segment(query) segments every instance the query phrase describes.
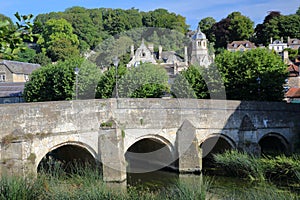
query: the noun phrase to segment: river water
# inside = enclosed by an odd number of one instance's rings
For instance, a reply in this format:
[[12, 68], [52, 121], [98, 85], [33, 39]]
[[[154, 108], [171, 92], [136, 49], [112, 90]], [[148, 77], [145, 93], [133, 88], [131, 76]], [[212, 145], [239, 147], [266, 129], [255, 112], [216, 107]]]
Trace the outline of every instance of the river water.
[[153, 171], [155, 172], [141, 173], [127, 173], [127, 186], [134, 186], [138, 188], [145, 188], [149, 189], [153, 191], [175, 186], [178, 181], [183, 181], [192, 182], [195, 184], [199, 184], [199, 187], [204, 181], [208, 186], [208, 193], [209, 199], [222, 199], [223, 196], [229, 196], [233, 194], [244, 192], [258, 191], [264, 192], [266, 188], [271, 188], [271, 191], [280, 189], [284, 192], [289, 192], [288, 188], [279, 188], [274, 186], [264, 184], [262, 185], [257, 182], [252, 182], [248, 180], [232, 177], [218, 176], [198, 175], [186, 174], [184, 175], [173, 172], [163, 171]]

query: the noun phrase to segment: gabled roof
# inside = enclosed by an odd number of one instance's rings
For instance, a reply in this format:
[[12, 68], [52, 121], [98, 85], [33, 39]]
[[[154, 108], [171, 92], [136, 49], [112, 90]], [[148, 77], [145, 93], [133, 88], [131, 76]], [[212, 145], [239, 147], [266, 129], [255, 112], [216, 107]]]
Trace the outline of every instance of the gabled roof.
[[290, 88], [286, 94], [285, 93], [285, 97], [292, 98], [299, 98], [300, 96], [300, 88]]
[[294, 77], [299, 76], [299, 67], [296, 65], [292, 63], [290, 65], [289, 63], [288, 72], [289, 70], [289, 75], [290, 77]]
[[246, 48], [252, 48], [250, 49], [255, 48], [256, 48], [255, 44], [247, 40], [243, 40], [245, 41], [234, 41], [227, 45], [227, 49], [236, 49], [240, 47], [242, 45]]
[[5, 65], [12, 73], [19, 74], [27, 74], [27, 75], [32, 73], [32, 71], [40, 67], [40, 65], [39, 64], [35, 64], [23, 62], [14, 61], [6, 60], [2, 60], [1, 62], [0, 60], [0, 65]]
[[300, 40], [296, 38], [292, 38], [288, 41], [288, 45], [300, 45]]

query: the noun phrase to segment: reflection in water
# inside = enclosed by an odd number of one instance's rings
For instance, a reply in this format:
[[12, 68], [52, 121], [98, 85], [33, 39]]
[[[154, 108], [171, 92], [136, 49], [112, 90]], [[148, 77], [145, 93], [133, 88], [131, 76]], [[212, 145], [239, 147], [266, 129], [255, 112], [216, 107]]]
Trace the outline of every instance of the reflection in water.
[[[267, 190], [275, 192], [280, 190], [273, 185], [267, 184], [269, 183], [254, 182], [244, 179], [233, 177], [215, 176], [186, 174], [184, 175], [175, 173], [177, 172], [160, 171], [154, 171], [156, 172], [140, 173], [127, 173], [127, 186], [133, 186], [139, 189], [147, 189], [151, 191], [155, 191], [176, 188], [176, 185], [178, 182], [185, 183], [196, 186], [195, 188], [200, 188], [201, 184], [206, 184], [207, 186], [206, 194], [208, 199], [231, 199], [231, 197], [234, 199], [240, 199], [244, 195], [248, 195], [247, 199], [251, 198], [252, 193], [254, 193], [259, 197], [265, 193], [263, 191]], [[289, 193], [289, 188], [281, 188], [281, 193], [286, 194], [283, 192]]]
[[143, 173], [127, 173], [127, 183], [129, 186], [133, 186], [139, 188], [147, 188], [151, 190], [161, 189], [163, 188], [167, 188], [174, 185], [178, 180], [179, 175], [178, 174], [178, 173], [160, 170], [151, 172]]

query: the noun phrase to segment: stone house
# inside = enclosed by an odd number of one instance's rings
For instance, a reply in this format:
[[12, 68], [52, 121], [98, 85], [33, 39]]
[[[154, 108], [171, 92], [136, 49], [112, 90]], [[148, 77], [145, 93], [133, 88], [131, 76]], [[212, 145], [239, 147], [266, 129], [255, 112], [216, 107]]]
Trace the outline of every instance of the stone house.
[[273, 41], [272, 37], [269, 45], [269, 49], [271, 50], [275, 50], [274, 51], [280, 54], [282, 53], [284, 49], [288, 48], [288, 44], [283, 42], [283, 38], [280, 39], [282, 40], [277, 40]]
[[40, 65], [39, 64], [35, 64], [22, 62], [5, 60], [1, 60], [3, 61], [0, 61], [0, 82], [25, 82], [29, 80], [29, 76], [32, 72], [34, 70], [40, 67]]
[[254, 49], [256, 48], [255, 44], [247, 40], [243, 40], [245, 41], [234, 41], [228, 44], [227, 45], [227, 50], [232, 52], [241, 51], [241, 52], [249, 50]]
[[288, 41], [287, 45], [288, 43], [288, 48], [295, 49], [293, 50], [298, 50], [300, 46], [300, 40], [296, 38], [292, 38], [288, 37]]
[[5, 60], [1, 60], [0, 63], [0, 104], [7, 103], [16, 103], [23, 102], [22, 94], [24, 90], [25, 84], [25, 82], [29, 80], [29, 76], [32, 72], [34, 70], [39, 68], [41, 66], [38, 64], [34, 64], [22, 62]]
[[147, 47], [143, 39], [140, 46], [135, 50], [133, 44], [131, 47], [131, 59], [127, 66], [128, 67], [135, 67], [142, 63], [147, 63], [158, 64], [164, 67], [167, 71], [170, 77], [173, 77], [181, 71], [187, 68], [191, 64], [199, 65], [206, 67], [213, 63], [213, 56], [209, 55], [207, 43], [208, 43], [205, 34], [201, 32], [200, 28], [198, 27], [197, 31], [192, 35], [189, 47], [184, 47], [184, 55], [182, 56], [173, 51], [163, 51], [163, 47], [159, 44], [158, 52], [154, 52], [154, 45], [149, 43]]

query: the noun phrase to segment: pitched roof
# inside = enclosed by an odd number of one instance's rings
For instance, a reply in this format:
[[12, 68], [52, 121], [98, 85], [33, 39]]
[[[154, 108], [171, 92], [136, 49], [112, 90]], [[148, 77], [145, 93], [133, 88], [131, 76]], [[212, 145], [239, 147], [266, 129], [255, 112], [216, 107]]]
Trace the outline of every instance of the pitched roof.
[[243, 40], [245, 41], [234, 41], [228, 44], [227, 45], [227, 49], [236, 49], [240, 46], [242, 45], [247, 48], [256, 48], [255, 44], [247, 40]]
[[300, 45], [300, 40], [296, 38], [292, 38], [288, 41], [288, 45]]
[[299, 67], [296, 65], [292, 63], [290, 64], [289, 65], [288, 69], [289, 75], [290, 77], [294, 77], [299, 75]]
[[289, 98], [299, 98], [300, 96], [300, 88], [291, 88], [287, 91], [289, 92], [286, 92], [285, 96]]
[[23, 93], [25, 85], [25, 83], [23, 82], [0, 82], [0, 97], [6, 97], [19, 96]]
[[40, 67], [40, 65], [39, 64], [35, 64], [23, 62], [14, 61], [6, 60], [2, 60], [1, 62], [0, 60], [0, 65], [5, 65], [12, 73], [19, 74], [31, 74], [33, 70], [34, 70]]

